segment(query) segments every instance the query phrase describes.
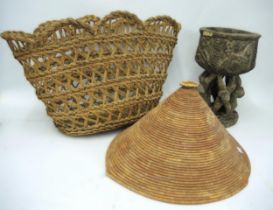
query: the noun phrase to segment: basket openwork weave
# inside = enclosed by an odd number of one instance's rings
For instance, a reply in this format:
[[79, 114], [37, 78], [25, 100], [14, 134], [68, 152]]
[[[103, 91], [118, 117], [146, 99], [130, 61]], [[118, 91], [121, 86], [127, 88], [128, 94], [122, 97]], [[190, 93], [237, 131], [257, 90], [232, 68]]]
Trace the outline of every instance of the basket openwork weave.
[[167, 68], [172, 58], [172, 52], [177, 40], [177, 36], [181, 26], [170, 17], [164, 16], [152, 17], [143, 22], [135, 15], [127, 12], [115, 11], [101, 19], [93, 15], [75, 19], [70, 18], [56, 21], [49, 21], [42, 24], [31, 34], [20, 32], [2, 32], [2, 37], [6, 39], [16, 59], [23, 65], [26, 78], [35, 87], [38, 98], [42, 100], [46, 106], [48, 115], [52, 117], [57, 128], [64, 133], [71, 135], [87, 135], [116, 128], [134, 122], [152, 108], [156, 106], [162, 94], [162, 86], [165, 80]]
[[113, 180], [134, 191], [148, 197], [162, 201], [179, 204], [195, 204], [206, 203], [223, 199], [231, 196], [238, 192], [247, 185], [250, 172], [250, 163], [245, 151], [227, 131], [199, 94], [197, 90], [197, 84], [192, 82], [184, 82], [182, 87], [177, 90], [169, 97], [159, 105], [148, 113], [133, 125], [125, 130], [116, 137], [108, 148], [106, 159], [106, 165], [107, 173]]

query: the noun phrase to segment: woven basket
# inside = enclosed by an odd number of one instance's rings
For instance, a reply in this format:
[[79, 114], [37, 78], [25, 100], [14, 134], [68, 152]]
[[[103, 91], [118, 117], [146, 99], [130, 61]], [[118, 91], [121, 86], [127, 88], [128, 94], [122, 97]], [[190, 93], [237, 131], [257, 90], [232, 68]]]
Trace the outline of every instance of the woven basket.
[[113, 129], [134, 122], [152, 108], [156, 106], [162, 94], [162, 86], [165, 80], [167, 68], [172, 58], [172, 52], [177, 40], [177, 35], [181, 26], [174, 20], [166, 16], [153, 17], [143, 22], [135, 15], [127, 12], [115, 11], [101, 19], [95, 16], [87, 16], [77, 19], [70, 18], [56, 21], [49, 21], [42, 24], [31, 34], [20, 32], [5, 32], [1, 34], [8, 43], [16, 59], [23, 65], [26, 78], [35, 87], [37, 96], [46, 104], [48, 115], [52, 117], [57, 128], [67, 135], [86, 135]]
[[133, 125], [122, 132], [114, 139], [108, 149], [106, 159], [106, 165], [107, 173], [112, 179], [126, 187], [145, 196], [162, 201], [179, 204], [195, 204], [206, 203], [220, 200], [231, 196], [243, 189], [247, 184], [251, 169], [249, 160], [245, 151], [227, 131], [214, 114], [199, 94], [197, 90], [197, 84], [190, 82], [184, 82], [182, 87], [176, 91], [158, 106], [152, 110], [137, 122]]

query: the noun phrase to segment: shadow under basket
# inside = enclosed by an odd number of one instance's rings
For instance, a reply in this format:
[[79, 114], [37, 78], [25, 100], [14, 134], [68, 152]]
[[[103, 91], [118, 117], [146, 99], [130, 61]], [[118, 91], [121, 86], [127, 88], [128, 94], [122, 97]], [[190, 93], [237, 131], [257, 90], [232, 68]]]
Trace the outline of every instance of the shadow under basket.
[[162, 94], [162, 86], [166, 78], [168, 66], [172, 57], [172, 52], [177, 40], [177, 35], [180, 29], [179, 23], [167, 16], [152, 17], [143, 22], [135, 15], [127, 12], [115, 11], [101, 19], [95, 16], [87, 16], [77, 19], [71, 18], [43, 23], [30, 34], [22, 32], [5, 32], [1, 35], [8, 43], [15, 57], [23, 66], [26, 78], [36, 90], [37, 97], [43, 101], [47, 108], [48, 115], [52, 117], [57, 128], [63, 133], [76, 136], [92, 134], [117, 128], [134, 122], [151, 109], [157, 105]]

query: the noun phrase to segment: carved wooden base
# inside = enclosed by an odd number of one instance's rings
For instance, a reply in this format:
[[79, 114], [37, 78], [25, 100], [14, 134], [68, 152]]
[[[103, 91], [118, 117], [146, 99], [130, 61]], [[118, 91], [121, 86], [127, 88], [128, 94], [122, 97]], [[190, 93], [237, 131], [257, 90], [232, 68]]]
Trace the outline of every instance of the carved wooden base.
[[244, 96], [244, 90], [241, 84], [241, 80], [239, 75], [231, 76], [221, 75], [212, 73], [205, 71], [200, 75], [199, 80], [200, 83], [199, 90], [200, 93], [211, 108], [213, 112], [217, 115], [219, 119], [225, 127], [229, 127], [235, 124], [238, 120], [238, 113], [234, 110], [237, 106], [237, 98], [240, 98]]

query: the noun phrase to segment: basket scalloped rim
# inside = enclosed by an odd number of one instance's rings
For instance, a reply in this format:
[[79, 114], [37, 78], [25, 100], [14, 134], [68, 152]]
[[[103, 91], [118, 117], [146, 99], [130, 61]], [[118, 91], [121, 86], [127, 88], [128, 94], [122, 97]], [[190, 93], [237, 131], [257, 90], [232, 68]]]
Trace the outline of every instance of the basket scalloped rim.
[[[6, 31], [1, 34], [2, 38], [9, 40], [13, 40], [17, 38], [20, 41], [25, 41], [30, 43], [34, 43], [38, 41], [48, 37], [59, 29], [65, 24], [74, 25], [70, 23], [74, 22], [78, 24], [83, 27], [74, 27], [77, 28], [83, 28], [91, 33], [91, 35], [104, 34], [99, 32], [99, 28], [107, 26], [106, 22], [112, 19], [121, 18], [126, 20], [130, 20], [131, 22], [136, 23], [141, 31], [146, 32], [154, 32], [148, 29], [153, 26], [152, 24], [158, 21], [163, 21], [167, 23], [174, 28], [174, 36], [177, 36], [178, 32], [180, 31], [181, 27], [180, 23], [168, 16], [159, 16], [151, 17], [144, 21], [140, 20], [135, 14], [125, 11], [114, 11], [107, 15], [102, 18], [92, 15], [88, 15], [77, 19], [69, 18], [57, 20], [52, 20], [42, 23], [34, 30], [32, 34], [31, 33], [27, 33], [20, 31]], [[94, 23], [93, 26], [89, 25], [87, 21], [91, 21]]]

